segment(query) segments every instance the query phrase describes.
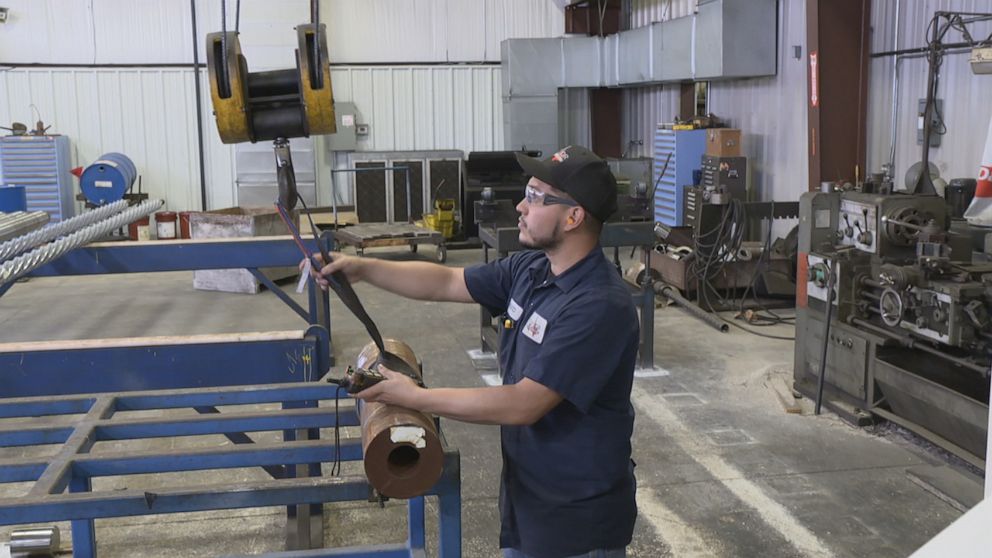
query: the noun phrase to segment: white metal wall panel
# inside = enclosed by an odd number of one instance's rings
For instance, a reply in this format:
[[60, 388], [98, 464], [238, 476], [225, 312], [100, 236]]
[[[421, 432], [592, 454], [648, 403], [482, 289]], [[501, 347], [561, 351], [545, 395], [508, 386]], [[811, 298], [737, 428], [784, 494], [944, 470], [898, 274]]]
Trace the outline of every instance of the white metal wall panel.
[[175, 1], [91, 0], [87, 2], [59, 2], [59, 10], [63, 4], [92, 4], [93, 25], [90, 32], [95, 50], [95, 62], [119, 64], [186, 61], [192, 58], [189, 2]]
[[[892, 91], [893, 72], [897, 62], [892, 57], [873, 59], [870, 68], [869, 143], [868, 160], [869, 170], [876, 171], [889, 159], [892, 146], [892, 111], [896, 110], [895, 157], [894, 174], [897, 186], [903, 186], [907, 168], [921, 159], [921, 146], [916, 144], [917, 100], [925, 97], [927, 70], [926, 57], [903, 56], [898, 63], [898, 90], [893, 104]], [[965, 53], [946, 55], [942, 64], [937, 96], [944, 101], [944, 118], [948, 131], [941, 139], [941, 146], [931, 149], [930, 158], [945, 180], [962, 177], [975, 177], [992, 111], [989, 92], [992, 87], [992, 76], [972, 74]], [[936, 10], [975, 12], [992, 12], [992, 5], [986, 0], [901, 0], [896, 21], [896, 0], [874, 0], [872, 17], [875, 39], [872, 46], [873, 52], [926, 46], [925, 29]], [[974, 36], [983, 38], [992, 32], [992, 24], [984, 23], [970, 27]], [[948, 43], [962, 41], [960, 33], [951, 29], [945, 39]], [[898, 32], [898, 46], [893, 44]]]
[[325, 0], [321, 3], [322, 21], [328, 25], [330, 55], [334, 62], [345, 64], [426, 62], [498, 61], [500, 57], [499, 42], [508, 38], [549, 37], [561, 35], [564, 27], [562, 11], [549, 0]]
[[88, 1], [24, 0], [6, 0], [3, 5], [9, 8], [7, 23], [3, 25], [0, 34], [0, 59], [6, 63], [39, 63], [43, 62], [90, 63], [94, 60], [94, 38], [92, 32], [92, 3]]
[[623, 105], [624, 109], [623, 136], [624, 145], [629, 157], [653, 157], [654, 152], [652, 144], [657, 125], [664, 122], [672, 122], [679, 110], [679, 85], [663, 86], [656, 86], [624, 88], [623, 93]]
[[[806, 23], [805, 2], [779, 1], [779, 22], [778, 73], [775, 77], [711, 82], [709, 89], [709, 110], [728, 121], [732, 127], [741, 128], [743, 135], [743, 152], [749, 159], [751, 187], [756, 198], [763, 200], [797, 201], [802, 193], [808, 190], [806, 85], [807, 75]], [[798, 60], [793, 54], [793, 45], [801, 46], [801, 56]]]
[[[778, 3], [780, 27], [778, 73], [776, 77], [711, 82], [709, 88], [709, 110], [743, 131], [744, 152], [749, 158], [752, 184], [759, 199], [794, 200], [807, 189], [806, 140], [807, 119], [805, 100], [806, 87], [805, 42], [805, 2], [783, 1]], [[651, 156], [650, 144], [655, 125], [660, 122], [670, 122], [679, 110], [678, 86], [655, 86], [625, 89], [625, 138], [629, 141], [642, 141], [643, 145], [631, 145], [629, 152], [636, 156]], [[668, 2], [634, 2], [633, 16], [645, 12], [644, 18], [660, 19], [659, 8], [668, 13]], [[675, 18], [690, 14], [696, 3], [673, 0], [671, 9]], [[792, 45], [802, 46], [802, 59], [794, 59]]]
[[466, 151], [499, 149], [502, 144], [502, 119], [500, 97], [500, 68], [496, 66], [465, 66], [394, 67], [380, 66], [333, 67], [332, 75], [335, 100], [355, 103], [359, 114], [358, 123], [368, 124], [370, 131], [367, 137], [359, 138], [359, 151], [438, 150], [456, 149]]
[[[563, 13], [549, 0], [321, 0], [321, 21], [328, 26], [330, 56], [333, 62], [343, 64], [429, 62], [499, 61], [499, 43], [506, 38], [553, 37], [563, 33]], [[0, 58], [7, 63], [122, 64], [157, 63], [185, 63], [192, 60], [190, 2], [182, 0], [8, 0], [3, 4], [10, 8], [10, 19], [0, 34]], [[241, 0], [241, 41], [252, 68], [289, 67], [292, 62], [291, 53], [296, 41], [293, 26], [310, 20], [308, 0]], [[221, 29], [221, 0], [197, 0], [198, 47], [203, 61], [204, 35]], [[234, 30], [236, 0], [228, 0], [227, 29]]]
[[590, 147], [592, 143], [591, 120], [591, 97], [589, 88], [564, 88], [559, 90], [558, 103], [558, 132], [559, 136], [558, 145], [562, 146], [573, 145], [580, 145]]
[[[166, 200], [169, 210], [199, 209], [201, 200], [198, 162], [193, 75], [191, 70], [175, 69], [55, 69], [13, 69], [0, 73], [0, 122], [18, 121], [32, 123], [38, 118], [30, 107], [35, 104], [39, 116], [52, 126], [50, 132], [67, 135], [73, 144], [73, 166], [86, 166], [104, 153], [114, 151], [125, 153], [134, 161], [142, 180], [143, 191]], [[221, 144], [210, 115], [209, 92], [204, 90], [204, 134], [209, 208], [226, 207], [235, 204], [231, 147]]]
[[[176, 0], [7, 0], [4, 4], [10, 8], [10, 18], [0, 34], [0, 51], [3, 61], [9, 63], [110, 64], [164, 63], [186, 63], [192, 61], [190, 2]], [[206, 33], [218, 29], [220, 25], [220, 0], [199, 0], [197, 4], [201, 54]]]

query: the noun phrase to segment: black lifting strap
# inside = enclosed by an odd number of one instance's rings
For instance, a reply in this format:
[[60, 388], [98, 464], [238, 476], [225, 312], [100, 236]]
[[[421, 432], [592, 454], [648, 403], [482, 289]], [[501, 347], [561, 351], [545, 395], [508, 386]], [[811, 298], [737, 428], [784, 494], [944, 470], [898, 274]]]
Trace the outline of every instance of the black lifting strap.
[[[358, 297], [349, 281], [343, 272], [337, 271], [332, 274], [328, 282], [336, 294], [345, 305], [364, 325], [371, 338], [378, 348], [379, 354], [376, 364], [382, 364], [387, 368], [407, 375], [422, 384], [421, 376], [403, 359], [397, 355], [385, 349], [382, 337], [376, 325], [367, 312]], [[323, 244], [319, 243], [324, 261], [329, 263], [333, 260]]]
[[[381, 364], [393, 371], [402, 373], [417, 381], [420, 385], [424, 385], [420, 373], [403, 359], [385, 348], [382, 336], [378, 328], [365, 309], [345, 274], [339, 270], [328, 276], [328, 282], [334, 292], [345, 305], [363, 324], [379, 351], [379, 355], [375, 364]], [[287, 226], [303, 252], [311, 259], [311, 263], [319, 268], [319, 264], [307, 250], [297, 228], [289, 217], [281, 199], [276, 204], [277, 211]], [[323, 262], [330, 264], [333, 260], [323, 242], [316, 238], [316, 229], [314, 228], [315, 240], [321, 252]], [[280, 191], [280, 197], [287, 193]]]

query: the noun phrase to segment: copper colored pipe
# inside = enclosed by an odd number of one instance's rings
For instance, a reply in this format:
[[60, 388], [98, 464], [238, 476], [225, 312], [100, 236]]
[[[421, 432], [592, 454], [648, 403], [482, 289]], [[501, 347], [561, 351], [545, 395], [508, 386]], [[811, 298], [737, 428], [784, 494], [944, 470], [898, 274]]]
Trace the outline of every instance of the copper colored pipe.
[[[381, 403], [360, 402], [359, 407], [365, 472], [369, 482], [381, 495], [392, 498], [412, 498], [426, 493], [441, 477], [443, 466], [443, 451], [435, 424], [432, 416], [398, 406]], [[420, 369], [415, 355], [409, 346], [393, 339], [384, 339], [384, 346], [387, 352], [397, 355], [419, 373]], [[367, 369], [375, 364], [379, 355], [378, 349], [374, 343], [370, 343], [363, 348], [356, 362], [358, 367]]]

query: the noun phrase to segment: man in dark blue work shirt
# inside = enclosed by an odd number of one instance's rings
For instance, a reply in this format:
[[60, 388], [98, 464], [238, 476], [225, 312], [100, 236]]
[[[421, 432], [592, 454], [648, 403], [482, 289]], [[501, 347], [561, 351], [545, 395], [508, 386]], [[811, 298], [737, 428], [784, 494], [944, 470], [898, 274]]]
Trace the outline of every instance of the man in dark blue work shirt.
[[324, 277], [341, 269], [353, 281], [362, 280], [413, 299], [480, 303], [504, 318], [499, 355], [504, 385], [480, 388], [420, 388], [405, 375], [382, 369], [388, 379], [356, 395], [362, 399], [398, 405], [462, 421], [501, 425], [503, 468], [500, 496], [502, 526], [499, 544], [506, 558], [621, 557], [631, 540], [636, 513], [634, 476], [630, 442], [634, 416], [630, 398], [638, 341], [638, 319], [628, 291], [597, 242], [605, 220], [617, 209], [616, 181], [604, 161], [583, 147], [568, 146], [543, 161], [518, 155], [521, 166], [531, 177], [519, 206], [519, 240], [528, 250], [492, 263], [460, 269], [422, 262], [399, 262], [338, 256], [317, 277], [326, 288]]

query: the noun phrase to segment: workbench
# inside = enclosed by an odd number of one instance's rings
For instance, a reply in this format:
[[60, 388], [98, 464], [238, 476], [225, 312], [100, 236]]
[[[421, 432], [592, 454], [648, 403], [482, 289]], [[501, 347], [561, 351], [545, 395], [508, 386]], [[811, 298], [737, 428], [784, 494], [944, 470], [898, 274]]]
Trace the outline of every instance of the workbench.
[[[324, 550], [322, 505], [326, 502], [370, 501], [370, 487], [363, 475], [321, 476], [321, 464], [363, 460], [361, 438], [319, 439], [312, 435], [321, 428], [359, 425], [354, 405], [345, 401], [335, 413], [337, 386], [322, 381], [290, 384], [9, 399], [0, 399], [0, 449], [59, 445], [57, 453], [29, 451], [26, 457], [0, 458], [0, 483], [32, 483], [24, 495], [0, 498], [0, 526], [72, 521], [72, 554], [77, 558], [95, 558], [98, 552], [94, 519], [289, 505], [286, 547], [299, 551], [265, 555], [288, 557], [425, 557], [425, 495], [438, 497], [438, 550], [441, 558], [461, 557], [460, 457], [458, 451], [445, 446], [442, 476], [426, 494], [408, 500], [406, 543]], [[203, 480], [204, 471], [240, 470], [256, 471], [248, 477], [214, 484]], [[166, 439], [154, 449], [116, 450], [116, 446], [129, 441], [139, 444], [153, 438]], [[249, 436], [268, 431], [283, 431], [282, 440]], [[233, 446], [218, 438], [214, 444], [203, 444], [209, 435], [223, 435], [234, 442]], [[194, 472], [198, 474], [171, 475], [166, 483], [151, 475]], [[183, 414], [182, 409], [196, 408], [200, 415]]]
[[[0, 379], [4, 397], [18, 397], [157, 389], [224, 386], [315, 379], [334, 364], [330, 334], [329, 297], [310, 282], [309, 309], [305, 309], [258, 270], [265, 267], [297, 265], [302, 256], [290, 236], [250, 238], [96, 243], [72, 251], [31, 273], [32, 277], [178, 271], [204, 269], [246, 268], [307, 323], [306, 328], [298, 331], [210, 335], [126, 338], [113, 340], [51, 341], [0, 344]], [[303, 241], [317, 252], [316, 240]]]

